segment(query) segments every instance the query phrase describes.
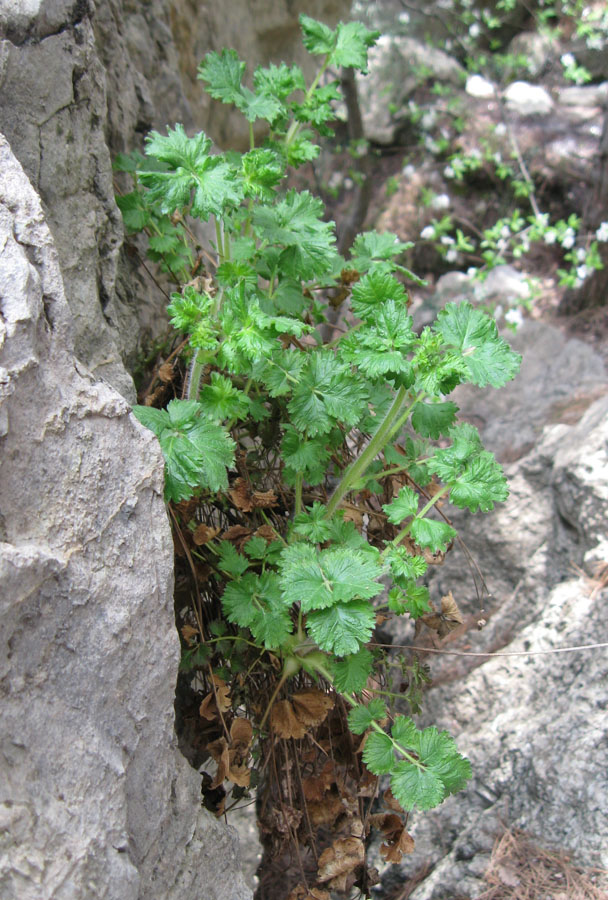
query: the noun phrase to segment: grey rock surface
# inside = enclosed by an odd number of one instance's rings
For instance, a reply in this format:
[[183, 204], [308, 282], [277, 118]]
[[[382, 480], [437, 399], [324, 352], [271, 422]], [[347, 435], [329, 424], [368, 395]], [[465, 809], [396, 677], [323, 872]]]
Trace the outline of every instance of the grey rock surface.
[[201, 879], [208, 900], [246, 900], [250, 895], [240, 875], [234, 835], [200, 809], [200, 779], [176, 749], [173, 728], [174, 687], [179, 655], [172, 600], [172, 544], [162, 498], [162, 457], [154, 437], [134, 420], [124, 399], [112, 388], [94, 378], [73, 355], [71, 315], [65, 298], [56, 250], [38, 198], [4, 137], [0, 137], [0, 596], [0, 650], [0, 895], [7, 900], [82, 900], [86, 898], [182, 900], [201, 896]]
[[383, 34], [369, 53], [369, 74], [356, 76], [365, 134], [368, 139], [380, 144], [390, 144], [394, 142], [407, 114], [407, 98], [421, 81], [426, 79], [427, 75], [421, 76], [418, 70], [420, 66], [436, 80], [456, 85], [464, 84], [465, 72], [455, 59], [439, 49], [426, 45], [418, 39], [400, 35]]

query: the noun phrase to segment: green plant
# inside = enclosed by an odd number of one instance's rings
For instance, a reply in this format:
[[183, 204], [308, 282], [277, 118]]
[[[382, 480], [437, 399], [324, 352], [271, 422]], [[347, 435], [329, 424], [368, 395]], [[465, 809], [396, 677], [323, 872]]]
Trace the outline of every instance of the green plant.
[[[338, 93], [336, 82], [323, 77], [340, 64], [365, 71], [368, 51], [377, 35], [355, 21], [332, 29], [301, 15], [304, 45], [322, 61], [309, 87], [297, 65], [257, 68], [251, 89], [244, 84], [245, 66], [231, 50], [208, 54], [198, 72], [212, 97], [237, 107], [251, 124], [249, 152], [214, 154], [205, 134], [188, 137], [181, 126], [148, 136], [145, 153], [153, 165], [138, 166], [135, 192], [143, 208], [180, 225], [192, 218], [215, 222], [215, 245], [205, 250], [207, 274], [190, 280], [172, 298], [169, 311], [174, 328], [188, 336], [192, 358], [185, 399], [173, 399], [165, 410], [136, 406], [135, 416], [158, 435], [166, 462], [165, 495], [197, 540], [184, 544], [194, 564], [205, 564], [209, 602], [218, 615], [206, 628], [202, 602], [185, 637], [184, 670], [212, 665], [214, 695], [220, 681], [253, 712], [255, 732], [262, 740], [269, 728], [285, 738], [303, 735], [283, 717], [287, 683], [304, 677], [331, 687], [351, 709], [347, 719], [354, 734], [368, 733], [362, 756], [370, 773], [389, 775], [393, 795], [404, 810], [431, 808], [466, 784], [471, 768], [447, 733], [417, 728], [411, 718], [393, 711], [396, 693], [380, 688], [385, 655], [371, 643], [378, 615], [420, 620], [432, 613], [428, 589], [419, 583], [434, 555], [447, 551], [457, 534], [441, 508], [446, 501], [475, 513], [489, 511], [508, 494], [503, 472], [471, 424], [457, 424], [457, 405], [446, 398], [459, 383], [499, 387], [516, 375], [520, 360], [498, 334], [493, 320], [467, 303], [446, 305], [433, 326], [416, 335], [408, 311], [408, 295], [399, 277], [417, 280], [398, 260], [408, 246], [389, 233], [365, 232], [356, 237], [347, 261], [336, 253], [333, 223], [325, 220], [322, 203], [308, 192], [284, 188], [289, 168], [303, 165], [319, 153], [312, 129], [327, 135]], [[326, 335], [326, 311], [350, 298], [349, 329]], [[423, 673], [416, 660], [408, 666], [409, 708], [418, 711]], [[248, 695], [245, 673], [263, 671], [268, 691], [261, 707]], [[255, 146], [253, 124], [257, 118], [268, 123], [263, 145]], [[323, 721], [312, 715], [303, 726]]]

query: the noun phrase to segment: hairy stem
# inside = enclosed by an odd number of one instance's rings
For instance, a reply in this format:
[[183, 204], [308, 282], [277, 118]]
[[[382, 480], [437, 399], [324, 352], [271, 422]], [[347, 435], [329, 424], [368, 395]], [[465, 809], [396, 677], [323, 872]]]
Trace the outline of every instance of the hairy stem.
[[367, 446], [353, 463], [346, 469], [327, 506], [326, 517], [330, 517], [334, 514], [343, 498], [351, 489], [353, 484], [362, 476], [373, 461], [405, 423], [413, 408], [426, 393], [420, 392], [409, 406], [403, 411], [404, 402], [408, 396], [406, 388], [402, 387], [397, 391], [392, 405], [388, 411], [384, 420], [372, 437]]

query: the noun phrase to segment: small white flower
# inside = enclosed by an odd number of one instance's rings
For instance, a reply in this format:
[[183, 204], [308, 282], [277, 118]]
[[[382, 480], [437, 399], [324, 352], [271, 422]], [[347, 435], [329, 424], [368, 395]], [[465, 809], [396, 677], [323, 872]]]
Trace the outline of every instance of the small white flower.
[[584, 262], [586, 259], [587, 253], [585, 249], [583, 248], [578, 248], [576, 252], [576, 258], [577, 262]]
[[475, 277], [478, 271], [476, 267], [469, 267], [467, 270], [466, 275], [471, 279]]
[[409, 23], [410, 19], [410, 14], [406, 11], [402, 11], [401, 13], [400, 11], [398, 18], [401, 23], [405, 24]]
[[455, 243], [454, 238], [453, 238], [448, 235], [444, 235], [440, 238], [440, 242], [445, 246], [450, 246], [454, 244]]
[[434, 226], [428, 225], [421, 231], [420, 235], [421, 239], [426, 240], [433, 240], [435, 237], [435, 231]]
[[565, 232], [561, 240], [561, 244], [564, 249], [570, 249], [574, 246], [576, 238], [575, 232], [572, 228], [568, 227]]
[[511, 234], [511, 233], [510, 229], [508, 225], [504, 225], [501, 229], [500, 235], [504, 238], [509, 238]]
[[353, 188], [354, 184], [353, 180], [348, 177], [344, 179], [344, 189], [349, 190]]
[[458, 254], [456, 250], [457, 249], [451, 248], [453, 249], [448, 250], [446, 254], [446, 260], [449, 262], [454, 262], [457, 260]]
[[477, 148], [472, 148], [469, 153], [469, 157], [472, 159], [480, 160], [482, 156], [481, 151]]
[[574, 55], [571, 53], [566, 53], [561, 56], [560, 60], [563, 66], [567, 68], [575, 65], [576, 61]]
[[508, 246], [508, 242], [505, 238], [501, 238], [497, 241], [496, 248], [499, 253], [503, 253], [507, 250]]
[[481, 32], [481, 29], [478, 23], [473, 23], [469, 28], [469, 34], [472, 39], [478, 38]]
[[505, 321], [517, 328], [521, 326], [524, 322], [524, 318], [521, 309], [517, 307], [508, 310], [505, 314]]
[[431, 153], [435, 155], [435, 154], [439, 153], [440, 148], [436, 141], [435, 141], [427, 135], [425, 138], [424, 143], [425, 148]]
[[407, 178], [411, 178], [415, 175], [416, 171], [415, 166], [411, 164], [407, 164], [407, 165], [403, 167], [402, 172], [403, 176]]
[[608, 221], [604, 221], [597, 230], [595, 234], [598, 241], [603, 242], [608, 242]]
[[499, 304], [495, 307], [494, 312], [494, 318], [498, 321], [501, 317], [503, 314], [504, 310], [502, 305], [500, 304]]
[[546, 213], [542, 214], [536, 215], [535, 223], [538, 228], [547, 228], [549, 220], [549, 215]]
[[449, 165], [444, 168], [444, 169], [443, 173], [446, 178], [453, 178], [454, 176], [454, 172], [453, 167]]
[[585, 280], [589, 273], [589, 269], [585, 264], [578, 266], [576, 270], [577, 276], [581, 281]]
[[586, 45], [588, 49], [593, 50], [602, 50], [604, 46], [604, 40], [600, 34], [595, 34], [589, 36], [586, 41]]
[[450, 207], [451, 203], [449, 195], [445, 193], [437, 195], [433, 199], [431, 205], [434, 209], [438, 210], [447, 209]]
[[430, 130], [435, 124], [437, 119], [437, 115], [434, 109], [431, 109], [424, 113], [421, 119], [421, 127], [425, 130]]
[[550, 245], [555, 243], [557, 239], [557, 234], [555, 230], [551, 229], [546, 231], [543, 238], [545, 243]]
[[524, 253], [528, 253], [530, 249], [530, 243], [528, 239], [523, 239], [521, 245], [522, 249]]
[[503, 136], [507, 133], [507, 129], [505, 123], [501, 122], [496, 125], [494, 130], [496, 135], [499, 136]]

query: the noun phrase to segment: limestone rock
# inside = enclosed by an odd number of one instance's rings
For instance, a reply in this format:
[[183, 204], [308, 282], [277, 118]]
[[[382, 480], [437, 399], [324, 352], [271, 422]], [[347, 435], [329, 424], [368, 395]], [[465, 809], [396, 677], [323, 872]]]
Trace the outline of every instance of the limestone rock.
[[369, 139], [381, 144], [389, 144], [394, 142], [406, 115], [405, 103], [408, 97], [420, 82], [429, 78], [458, 85], [465, 81], [465, 73], [457, 61], [441, 50], [424, 44], [417, 39], [400, 35], [381, 35], [376, 45], [369, 53], [369, 75], [357, 75], [357, 81], [365, 134]]
[[154, 437], [134, 420], [123, 397], [86, 371], [73, 355], [71, 318], [53, 243], [40, 202], [4, 137], [0, 137], [0, 447], [2, 462], [0, 486], [1, 729], [0, 754], [0, 894], [8, 900], [64, 900], [82, 898], [184, 900], [200, 896], [202, 877], [209, 900], [243, 900], [250, 896], [240, 876], [232, 835], [201, 812], [199, 778], [176, 750], [173, 729], [174, 686], [179, 654], [172, 599], [172, 544], [162, 498], [162, 457]]

